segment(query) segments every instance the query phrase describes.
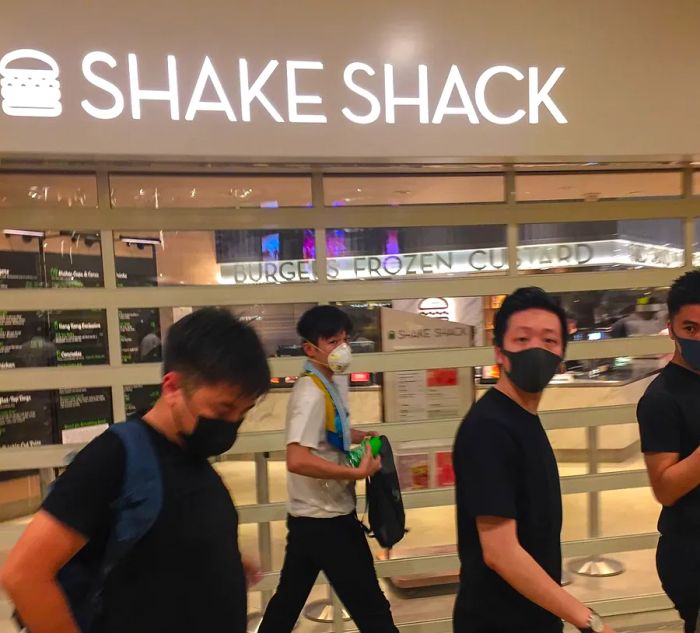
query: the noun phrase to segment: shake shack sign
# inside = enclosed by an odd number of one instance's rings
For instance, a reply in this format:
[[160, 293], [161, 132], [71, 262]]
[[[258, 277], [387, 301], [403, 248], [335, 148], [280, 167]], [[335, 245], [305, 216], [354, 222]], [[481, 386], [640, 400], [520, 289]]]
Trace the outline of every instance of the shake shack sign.
[[[370, 255], [327, 258], [327, 276], [329, 280], [372, 279], [433, 275], [448, 275], [490, 272], [504, 272], [508, 269], [507, 250], [501, 247], [385, 255]], [[518, 270], [544, 270], [554, 268], [575, 268], [618, 265], [627, 267], [674, 268], [683, 265], [683, 249], [642, 243], [621, 239], [518, 246]], [[283, 261], [224, 263], [220, 265], [219, 282], [227, 284], [285, 283], [290, 282], [313, 281], [317, 278], [315, 260], [287, 260]]]

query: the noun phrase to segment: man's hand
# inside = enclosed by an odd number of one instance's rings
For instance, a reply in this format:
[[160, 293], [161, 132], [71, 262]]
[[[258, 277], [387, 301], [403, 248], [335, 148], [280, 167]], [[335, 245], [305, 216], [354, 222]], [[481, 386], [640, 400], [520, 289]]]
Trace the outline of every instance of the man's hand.
[[381, 469], [381, 457], [373, 457], [371, 446], [367, 445], [363, 458], [356, 470], [357, 475], [357, 479], [365, 479], [370, 477]]
[[259, 583], [262, 579], [263, 575], [259, 564], [255, 561], [246, 557], [242, 557], [242, 564], [246, 579], [246, 588], [249, 590]]

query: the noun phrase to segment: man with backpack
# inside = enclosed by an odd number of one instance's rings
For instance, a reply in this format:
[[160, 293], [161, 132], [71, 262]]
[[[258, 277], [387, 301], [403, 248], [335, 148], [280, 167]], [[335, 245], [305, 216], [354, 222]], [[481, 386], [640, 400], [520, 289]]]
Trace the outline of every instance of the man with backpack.
[[390, 606], [380, 588], [364, 530], [356, 515], [355, 482], [372, 476], [382, 468], [380, 458], [372, 456], [370, 445], [357, 469], [347, 464], [346, 456], [352, 443], [360, 443], [366, 434], [350, 428], [348, 406], [348, 382], [344, 376], [352, 359], [348, 338], [353, 328], [349, 317], [336, 306], [317, 306], [304, 314], [296, 326], [307, 358], [304, 376], [298, 380], [291, 395], [287, 410], [288, 535], [285, 559], [276, 593], [269, 603], [258, 633], [291, 633], [319, 573], [323, 571], [361, 633], [399, 633], [392, 620]]
[[246, 567], [238, 550], [238, 515], [228, 490], [208, 460], [231, 449], [244, 416], [269, 388], [270, 376], [265, 353], [255, 332], [224, 310], [203, 309], [183, 318], [170, 328], [165, 351], [161, 397], [142, 418], [113, 426], [83, 449], [63, 474], [9, 556], [2, 573], [2, 583], [30, 633], [191, 633], [199, 631], [241, 633], [246, 632]]

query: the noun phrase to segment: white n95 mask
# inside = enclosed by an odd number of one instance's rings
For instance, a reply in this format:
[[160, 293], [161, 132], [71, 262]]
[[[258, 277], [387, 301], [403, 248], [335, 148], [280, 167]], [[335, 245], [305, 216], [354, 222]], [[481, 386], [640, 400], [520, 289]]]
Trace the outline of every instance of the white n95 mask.
[[328, 366], [334, 373], [339, 374], [345, 373], [348, 369], [352, 360], [352, 351], [348, 343], [342, 343], [330, 352], [328, 356]]

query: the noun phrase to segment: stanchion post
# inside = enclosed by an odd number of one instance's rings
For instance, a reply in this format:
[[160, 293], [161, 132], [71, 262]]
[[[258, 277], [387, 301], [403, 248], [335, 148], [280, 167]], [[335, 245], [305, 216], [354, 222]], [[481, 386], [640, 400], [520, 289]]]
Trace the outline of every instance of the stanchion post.
[[[575, 574], [592, 577], [604, 577], [617, 576], [625, 571], [624, 565], [618, 560], [595, 555], [587, 558], [573, 561], [568, 568]], [[591, 539], [600, 537], [600, 492], [596, 490], [588, 493], [587, 497], [588, 505], [588, 526], [587, 537]], [[598, 426], [590, 426], [586, 428], [588, 474], [597, 474], [599, 469], [598, 454]]]
[[[254, 460], [255, 465], [256, 499], [256, 504], [266, 504], [270, 502], [269, 485], [269, 476], [268, 463], [269, 453], [255, 453]], [[258, 532], [258, 547], [259, 561], [262, 572], [270, 572], [272, 568], [272, 547], [271, 526], [269, 522], [261, 522], [257, 524]], [[253, 633], [257, 632], [268, 604], [273, 595], [270, 590], [260, 591], [261, 608], [259, 612], [253, 613], [248, 616], [248, 632]]]
[[43, 468], [39, 470], [40, 488], [40, 493], [43, 501], [47, 496], [51, 485], [56, 478], [55, 472], [55, 468]]

